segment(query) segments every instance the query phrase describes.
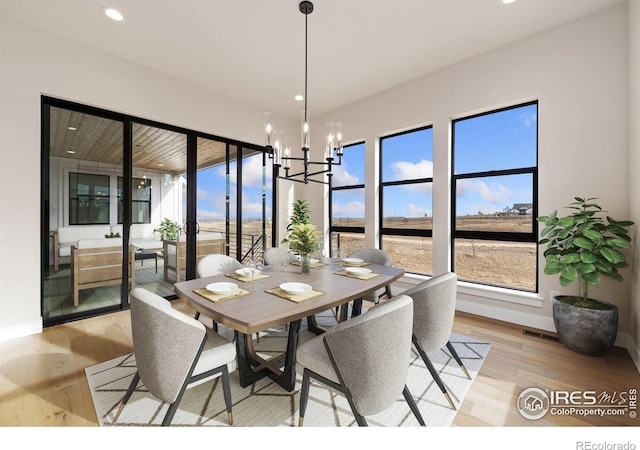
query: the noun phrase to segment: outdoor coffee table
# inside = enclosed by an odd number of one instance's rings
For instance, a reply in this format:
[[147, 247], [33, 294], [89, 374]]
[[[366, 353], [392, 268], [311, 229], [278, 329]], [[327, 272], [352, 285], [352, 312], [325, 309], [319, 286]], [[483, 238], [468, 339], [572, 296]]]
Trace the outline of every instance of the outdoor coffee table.
[[[366, 294], [387, 285], [400, 278], [405, 274], [403, 269], [374, 264], [366, 266], [379, 276], [365, 280], [352, 278], [337, 274], [345, 267], [332, 264], [322, 267], [312, 268], [308, 275], [299, 274], [299, 268], [295, 271], [288, 270], [286, 276], [288, 282], [295, 281], [310, 284], [314, 290], [322, 291], [322, 295], [299, 303], [265, 292], [277, 288], [282, 274], [266, 268], [263, 272], [272, 276], [254, 281], [255, 290], [249, 294], [218, 302], [210, 301], [193, 290], [203, 289], [212, 282], [232, 281], [229, 277], [222, 275], [200, 278], [176, 283], [174, 287], [175, 293], [201, 314], [235, 330], [240, 386], [247, 387], [267, 375], [288, 391], [292, 391], [296, 384], [295, 359], [300, 330], [301, 320], [307, 318], [312, 332], [321, 333], [323, 330], [315, 325], [314, 315], [360, 299]], [[286, 354], [265, 360], [254, 351], [252, 334], [289, 323]], [[237, 282], [240, 288], [250, 290], [249, 283]]]
[[144, 262], [144, 260], [149, 259], [155, 259], [155, 272], [157, 273], [158, 268], [158, 264], [157, 260], [158, 254], [154, 251], [141, 248], [135, 250], [135, 260], [137, 261], [141, 261], [141, 265], [143, 266]]

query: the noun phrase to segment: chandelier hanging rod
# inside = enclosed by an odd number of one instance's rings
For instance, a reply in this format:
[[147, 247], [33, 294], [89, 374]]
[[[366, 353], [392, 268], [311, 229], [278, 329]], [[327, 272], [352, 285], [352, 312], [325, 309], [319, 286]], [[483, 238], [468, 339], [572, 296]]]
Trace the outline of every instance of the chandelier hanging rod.
[[[265, 112], [265, 147], [270, 159], [272, 159], [276, 177], [282, 179], [303, 183], [314, 182], [325, 184], [331, 184], [332, 166], [341, 165], [343, 152], [341, 123], [327, 123], [327, 137], [323, 161], [311, 161], [309, 156], [310, 152], [310, 137], [308, 119], [308, 17], [313, 11], [313, 4], [309, 1], [302, 1], [299, 5], [299, 10], [305, 17], [305, 56], [304, 79], [304, 110], [302, 114], [302, 143], [301, 148], [302, 156], [292, 156], [291, 149], [287, 142], [283, 140], [282, 132], [274, 128], [271, 121], [271, 113]], [[291, 161], [302, 161], [303, 171], [295, 173], [290, 173]], [[309, 173], [309, 165], [323, 165], [325, 169]], [[312, 178], [326, 173], [327, 181]], [[284, 176], [280, 175], [279, 171], [282, 166], [285, 171]], [[334, 156], [334, 152], [337, 157], [337, 162]]]

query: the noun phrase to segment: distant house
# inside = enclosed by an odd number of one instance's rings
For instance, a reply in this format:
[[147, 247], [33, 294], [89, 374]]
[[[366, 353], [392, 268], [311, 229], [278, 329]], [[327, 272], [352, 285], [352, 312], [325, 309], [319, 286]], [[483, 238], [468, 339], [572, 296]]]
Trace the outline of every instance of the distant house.
[[515, 203], [511, 209], [511, 213], [513, 214], [524, 215], [531, 215], [533, 212], [532, 207], [534, 206], [530, 203]]

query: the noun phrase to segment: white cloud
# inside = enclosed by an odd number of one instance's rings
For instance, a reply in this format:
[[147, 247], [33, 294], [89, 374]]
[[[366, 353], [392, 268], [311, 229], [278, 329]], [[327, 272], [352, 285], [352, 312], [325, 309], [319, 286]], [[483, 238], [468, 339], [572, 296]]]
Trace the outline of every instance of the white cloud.
[[413, 163], [405, 161], [397, 161], [391, 164], [391, 168], [393, 172], [393, 180], [401, 180], [423, 178], [429, 178], [433, 177], [433, 162], [424, 159], [417, 163]]
[[360, 181], [358, 177], [349, 173], [347, 170], [346, 164], [343, 162], [341, 166], [336, 166], [332, 169], [333, 173], [332, 186], [346, 186], [360, 184]]
[[489, 185], [482, 181], [475, 181], [467, 179], [458, 180], [457, 187], [457, 191], [458, 197], [466, 197], [474, 193], [479, 195], [486, 203], [504, 205], [510, 203], [513, 192], [502, 184], [498, 183], [492, 183]]
[[537, 121], [537, 114], [530, 111], [526, 111], [528, 112], [524, 112], [519, 116], [520, 120], [526, 127], [530, 127], [536, 125]]
[[364, 203], [357, 201], [353, 201], [345, 204], [341, 204], [335, 203], [332, 206], [332, 212], [334, 216], [339, 217], [343, 217], [360, 218], [364, 217], [365, 211], [365, 207]]
[[410, 218], [423, 217], [431, 217], [432, 215], [432, 211], [422, 207], [417, 206], [413, 204], [409, 204], [408, 206], [407, 204], [408, 217]]

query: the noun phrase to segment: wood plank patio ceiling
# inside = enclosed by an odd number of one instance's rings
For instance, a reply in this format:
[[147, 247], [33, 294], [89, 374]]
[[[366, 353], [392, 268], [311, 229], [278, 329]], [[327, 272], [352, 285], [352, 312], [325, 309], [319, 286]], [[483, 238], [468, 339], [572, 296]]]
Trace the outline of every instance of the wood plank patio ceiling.
[[[78, 160], [89, 163], [95, 163], [97, 168], [102, 164], [122, 166], [123, 148], [123, 126], [120, 122], [88, 114], [52, 107], [50, 115], [50, 156]], [[165, 129], [133, 123], [133, 158], [134, 168], [160, 171], [176, 175], [186, 173], [186, 135]], [[200, 169], [224, 163], [226, 143], [203, 138], [198, 138], [198, 168]], [[232, 146], [231, 152], [235, 155], [236, 147]]]

